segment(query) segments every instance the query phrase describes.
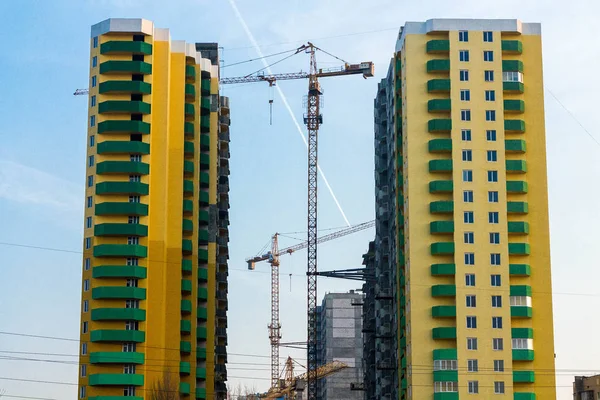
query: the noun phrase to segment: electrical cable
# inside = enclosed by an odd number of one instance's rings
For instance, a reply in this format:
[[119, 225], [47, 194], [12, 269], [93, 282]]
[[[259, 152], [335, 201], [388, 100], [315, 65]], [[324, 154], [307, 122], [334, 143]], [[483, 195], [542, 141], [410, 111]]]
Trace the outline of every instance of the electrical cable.
[[246, 60], [222, 66], [221, 69], [242, 64], [260, 60], [287, 53], [297, 51], [297, 49], [292, 49], [290, 50], [284, 51], [264, 56]]

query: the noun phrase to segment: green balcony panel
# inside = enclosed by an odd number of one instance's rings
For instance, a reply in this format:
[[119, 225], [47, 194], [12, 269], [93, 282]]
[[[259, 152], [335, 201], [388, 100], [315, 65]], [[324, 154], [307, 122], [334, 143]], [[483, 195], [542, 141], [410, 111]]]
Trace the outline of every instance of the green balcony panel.
[[185, 274], [190, 274], [194, 271], [191, 270], [193, 269], [192, 260], [185, 259], [183, 260], [182, 261], [182, 272]]
[[193, 207], [194, 205], [192, 200], [183, 199], [183, 209], [184, 213], [188, 214], [193, 213]]
[[140, 41], [107, 41], [109, 42], [102, 43], [100, 47], [100, 54], [104, 55], [115, 54], [135, 54], [152, 55], [152, 44]]
[[429, 172], [432, 173], [443, 173], [452, 172], [452, 160], [450, 159], [439, 159], [437, 160], [430, 160], [429, 163]]
[[107, 113], [133, 113], [150, 114], [151, 110], [151, 105], [148, 103], [140, 101], [120, 100], [110, 100], [108, 101], [100, 102], [98, 106], [98, 111], [100, 114]]
[[146, 311], [141, 309], [125, 308], [98, 308], [91, 310], [91, 321], [96, 321], [127, 320], [144, 321], [146, 320]]
[[146, 82], [138, 81], [107, 81], [99, 84], [99, 94], [151, 94], [151, 84]]
[[183, 239], [182, 242], [182, 252], [187, 255], [192, 254], [193, 250], [193, 245], [191, 240], [187, 239]]
[[509, 243], [508, 246], [509, 251], [509, 255], [529, 255], [530, 253], [530, 245], [527, 243]]
[[522, 306], [511, 306], [510, 309], [512, 318], [532, 318], [532, 307]]
[[210, 116], [206, 115], [201, 117], [201, 126], [202, 132], [209, 132], [210, 128]]
[[150, 146], [148, 143], [133, 141], [106, 141], [98, 143], [97, 148], [97, 153], [102, 155], [107, 154], [135, 154], [146, 155], [150, 154]]
[[520, 82], [503, 82], [503, 90], [504, 92], [517, 93], [524, 93], [524, 84]]
[[207, 399], [206, 389], [204, 388], [196, 388], [196, 392], [195, 395], [196, 399], [203, 399], [203, 400]]
[[533, 339], [533, 329], [531, 328], [512, 328], [511, 331], [511, 338], [526, 338]]
[[527, 164], [525, 160], [505, 160], [506, 170], [506, 172], [510, 174], [511, 173], [515, 174], [522, 173], [526, 173], [527, 171]]
[[429, 192], [432, 193], [451, 193], [453, 190], [453, 182], [450, 180], [440, 180], [438, 181], [433, 181], [429, 183]]
[[201, 153], [200, 156], [200, 164], [201, 168], [206, 169], [208, 169], [210, 164], [210, 155], [205, 153]]
[[196, 94], [195, 86], [191, 84], [186, 84], [185, 87], [185, 96], [191, 98], [195, 98]]
[[194, 164], [192, 161], [184, 160], [184, 173], [191, 175], [195, 174], [194, 173]]
[[192, 283], [191, 281], [186, 279], [182, 279], [181, 282], [181, 291], [184, 292], [191, 293], [192, 291]]
[[94, 246], [93, 251], [94, 257], [133, 257], [142, 258], [147, 257], [147, 247], [142, 245], [112, 244], [103, 244]]
[[525, 140], [517, 139], [519, 140], [505, 140], [505, 151], [508, 153], [525, 153], [526, 151], [526, 144]]
[[517, 350], [512, 350], [512, 355], [513, 361], [533, 361], [534, 359], [534, 350], [526, 350], [521, 349]]
[[504, 111], [506, 112], [517, 113], [521, 113], [525, 112], [525, 102], [522, 100], [504, 100]]
[[111, 202], [100, 203], [95, 206], [95, 216], [114, 215], [123, 215], [148, 216], [148, 205], [139, 203]]
[[529, 234], [529, 224], [528, 222], [518, 221], [509, 221], [508, 224], [508, 232], [509, 234], [518, 235], [525, 235]]
[[433, 360], [457, 360], [458, 358], [457, 353], [457, 349], [456, 348], [452, 348], [450, 349], [434, 349], [433, 352]]
[[201, 347], [202, 345], [203, 344], [198, 344], [198, 345], [196, 353], [196, 359], [199, 360], [206, 360], [206, 348]]
[[201, 210], [199, 213], [199, 222], [203, 225], [207, 225], [209, 221], [209, 212], [205, 210]]
[[150, 130], [151, 124], [146, 122], [141, 121], [119, 120], [110, 120], [98, 123], [98, 134], [150, 134]]
[[513, 132], [524, 133], [525, 131], [525, 122], [522, 120], [504, 120], [504, 127], [505, 131], [510, 132], [508, 133]]
[[189, 375], [191, 371], [191, 366], [189, 362], [180, 362], [179, 371], [180, 374], [185, 375]]
[[514, 71], [523, 72], [524, 68], [523, 62], [519, 60], [502, 60], [502, 71]]
[[202, 79], [201, 82], [201, 90], [203, 93], [203, 95], [207, 95], [210, 94], [211, 88], [211, 80], [209, 79]]
[[191, 343], [187, 341], [180, 341], [180, 352], [188, 354], [191, 353]]
[[122, 386], [126, 385], [137, 386], [143, 386], [144, 382], [144, 375], [140, 374], [91, 374], [88, 381], [90, 386]]
[[140, 195], [140, 196], [149, 194], [149, 185], [145, 183], [137, 182], [130, 182], [126, 181], [124, 182], [101, 182], [96, 185], [96, 191], [95, 191], [97, 195]]
[[431, 250], [431, 255], [450, 255], [454, 254], [455, 250], [455, 247], [453, 242], [439, 242], [437, 243], [433, 243], [432, 242], [430, 252]]
[[205, 249], [198, 249], [198, 258], [199, 262], [203, 262], [204, 263], [208, 262], [208, 251]]
[[196, 370], [196, 378], [201, 379], [206, 379], [206, 368], [202, 368], [198, 367]]
[[427, 42], [426, 47], [426, 52], [431, 54], [432, 53], [448, 53], [450, 49], [450, 41], [448, 40], [431, 40]]
[[531, 297], [532, 295], [532, 291], [531, 286], [527, 285], [511, 285], [510, 288], [510, 296], [527, 296]]
[[208, 278], [208, 270], [205, 268], [198, 268], [198, 280], [202, 282], [207, 282]]
[[202, 134], [200, 138], [200, 146], [202, 151], [206, 151], [210, 150], [210, 136], [206, 134]]
[[203, 108], [206, 110], [210, 110], [211, 106], [211, 102], [210, 98], [206, 97], [205, 97], [201, 99], [201, 108]]
[[431, 275], [436, 276], [451, 276], [455, 275], [456, 271], [456, 267], [455, 264], [451, 263], [446, 263], [448, 264], [432, 264], [431, 267]]
[[428, 132], [433, 133], [447, 133], [451, 131], [452, 127], [452, 120], [450, 119], [433, 119], [428, 121]]
[[92, 330], [90, 337], [91, 342], [126, 342], [143, 343], [145, 340], [145, 332], [141, 331], [129, 330]]
[[195, 153], [194, 144], [195, 143], [186, 141], [185, 143], [184, 141], [184, 151], [186, 158], [187, 156], [191, 156], [193, 157]]
[[426, 65], [428, 74], [429, 73], [449, 72], [450, 68], [450, 60], [448, 59], [437, 59], [433, 60], [429, 60]]
[[513, 400], [536, 400], [536, 395], [535, 393], [527, 392], [514, 392], [514, 395]]
[[521, 54], [522, 52], [522, 42], [518, 40], [502, 40], [501, 43], [501, 49], [503, 53], [516, 54]]
[[180, 323], [180, 332], [189, 334], [190, 332], [191, 334], [191, 321], [187, 320], [181, 320]]
[[519, 193], [523, 194], [528, 192], [528, 183], [524, 181], [508, 181], [506, 182], [507, 192], [510, 193]]
[[535, 376], [534, 371], [513, 371], [513, 382], [516, 383], [534, 383], [535, 381]]
[[208, 289], [204, 287], [199, 287], [198, 289], [198, 293], [197, 295], [198, 299], [205, 301], [207, 301], [208, 297]]
[[452, 318], [456, 317], [456, 306], [433, 306], [432, 309], [432, 317], [437, 318], [448, 318], [452, 317]]
[[458, 382], [458, 371], [456, 370], [441, 370], [437, 371], [433, 371], [433, 378], [434, 382]]
[[190, 393], [190, 384], [185, 382], [180, 382], [179, 386], [179, 390], [180, 394], [187, 395], [191, 394]]
[[430, 213], [436, 214], [441, 213], [453, 213], [454, 208], [454, 204], [453, 201], [435, 201], [430, 203]]
[[428, 81], [427, 86], [427, 90], [429, 93], [446, 92], [450, 92], [451, 87], [451, 83], [450, 79], [433, 79]]
[[507, 212], [510, 214], [527, 214], [528, 212], [528, 203], [526, 202], [513, 202], [509, 201], [508, 203], [507, 201]]
[[207, 191], [200, 191], [199, 196], [199, 201], [201, 206], [203, 207], [208, 206], [209, 202], [209, 198], [208, 193]]
[[206, 172], [201, 172], [200, 175], [200, 186], [204, 188], [208, 188], [209, 186], [210, 181], [210, 177], [208, 173]]
[[206, 321], [208, 316], [208, 313], [206, 308], [202, 307], [198, 307], [197, 312], [197, 319], [202, 321]]
[[119, 286], [105, 286], [103, 287], [97, 287], [92, 289], [92, 299], [96, 300], [107, 299], [129, 299], [146, 300], [146, 289], [144, 288], [131, 287]]
[[450, 139], [433, 139], [429, 141], [428, 145], [428, 149], [430, 153], [451, 153], [452, 151], [452, 140]]
[[529, 264], [509, 264], [509, 274], [512, 276], [530, 276], [531, 274], [531, 268]]
[[186, 103], [184, 106], [184, 112], [187, 118], [188, 117], [193, 117], [195, 114], [195, 109], [193, 104]]
[[195, 81], [196, 75], [196, 71], [195, 66], [191, 65], [186, 65], [185, 70], [185, 75], [188, 80]]
[[145, 363], [144, 362], [145, 357], [144, 353], [134, 352], [91, 352], [90, 355], [90, 364], [136, 364], [140, 365]]
[[452, 221], [435, 221], [430, 223], [430, 233], [433, 234], [442, 234], [453, 233], [454, 231], [454, 222]]
[[148, 235], [148, 226], [140, 224], [116, 223], [106, 223], [102, 224], [94, 225], [94, 236], [140, 236], [144, 237]]
[[458, 392], [436, 392], [438, 393], [434, 393], [434, 395], [433, 399], [436, 400], [459, 400], [459, 397]]
[[184, 313], [188, 314], [192, 312], [192, 304], [190, 300], [183, 299], [181, 302], [180, 309], [181, 307], [181, 312]]
[[104, 265], [102, 266], [97, 266], [93, 267], [92, 272], [92, 278], [130, 278], [145, 279], [147, 276], [147, 268], [139, 266], [115, 265]]
[[[191, 220], [183, 219], [182, 224], [182, 231], [185, 232], [190, 233], [188, 232], [193, 232], [193, 223]], [[192, 250], [191, 245], [190, 243], [190, 251]]]
[[456, 285], [435, 285], [431, 287], [431, 293], [432, 297], [455, 297], [456, 295]]
[[457, 335], [457, 332], [456, 327], [438, 327], [432, 329], [432, 338], [435, 339], [456, 339]]
[[209, 234], [208, 230], [204, 229], [200, 229], [198, 233], [198, 238], [199, 242], [208, 242], [209, 238]]
[[107, 61], [100, 64], [100, 74], [139, 74], [148, 75], [152, 73], [152, 64], [141, 61], [121, 61], [113, 60], [111, 61]]
[[451, 110], [451, 100], [449, 99], [433, 99], [428, 101], [428, 111], [431, 112], [450, 112]]
[[206, 339], [207, 337], [207, 328], [205, 327], [197, 327], [197, 335], [196, 335], [198, 339]]
[[147, 175], [149, 172], [149, 164], [141, 162], [125, 161], [103, 161], [96, 164], [96, 173], [100, 175], [105, 174], [126, 174]]

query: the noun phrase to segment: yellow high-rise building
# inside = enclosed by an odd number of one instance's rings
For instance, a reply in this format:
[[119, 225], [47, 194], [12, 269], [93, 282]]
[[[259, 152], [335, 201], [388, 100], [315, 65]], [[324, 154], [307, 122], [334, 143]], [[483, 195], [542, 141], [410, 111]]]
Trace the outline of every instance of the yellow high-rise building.
[[152, 22], [141, 19], [110, 19], [92, 26], [91, 39], [88, 126], [87, 130], [86, 191], [80, 348], [79, 398], [96, 400], [151, 399], [155, 390], [197, 399], [221, 399], [226, 397], [226, 349], [227, 285], [229, 100], [219, 96], [218, 48], [216, 44], [190, 44], [170, 39], [169, 30], [155, 28]]
[[[365, 386], [377, 399], [450, 400], [476, 398], [486, 399], [545, 400], [556, 399], [551, 281], [541, 30], [540, 24], [506, 20], [435, 19], [424, 22], [409, 22], [401, 29], [387, 78], [380, 83], [376, 104], [376, 175], [378, 199], [378, 225], [374, 251], [366, 256], [377, 278], [372, 297], [374, 317], [372, 361], [376, 364]], [[390, 331], [385, 330], [386, 314], [396, 315]]]

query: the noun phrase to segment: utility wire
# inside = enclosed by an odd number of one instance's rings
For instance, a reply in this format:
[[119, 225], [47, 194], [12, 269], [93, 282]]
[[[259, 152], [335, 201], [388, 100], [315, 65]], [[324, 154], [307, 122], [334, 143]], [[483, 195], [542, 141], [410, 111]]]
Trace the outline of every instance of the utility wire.
[[275, 56], [291, 52], [294, 52], [298, 50], [296, 49], [292, 49], [290, 50], [284, 51], [264, 56], [246, 60], [222, 66], [221, 68], [224, 68], [238, 65], [251, 62], [256, 61]]
[[245, 76], [245, 77], [249, 77], [253, 75], [257, 74], [262, 71], [266, 69], [268, 69], [275, 65], [276, 65], [292, 57], [299, 53], [295, 52], [297, 53], [292, 54], [277, 61], [260, 69]]
[[546, 89], [554, 99], [570, 116], [583, 130], [599, 147], [600, 145], [600, 141], [594, 136], [591, 133], [577, 118], [557, 97], [546, 85]]

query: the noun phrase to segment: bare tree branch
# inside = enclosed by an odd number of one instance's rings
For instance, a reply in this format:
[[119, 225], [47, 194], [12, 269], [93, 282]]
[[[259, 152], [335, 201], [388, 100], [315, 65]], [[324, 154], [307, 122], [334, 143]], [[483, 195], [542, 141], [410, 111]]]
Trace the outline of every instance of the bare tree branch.
[[179, 396], [177, 386], [176, 388], [176, 383], [172, 380], [170, 371], [166, 370], [163, 375], [163, 378], [156, 381], [153, 383], [151, 391], [151, 400], [179, 400]]

